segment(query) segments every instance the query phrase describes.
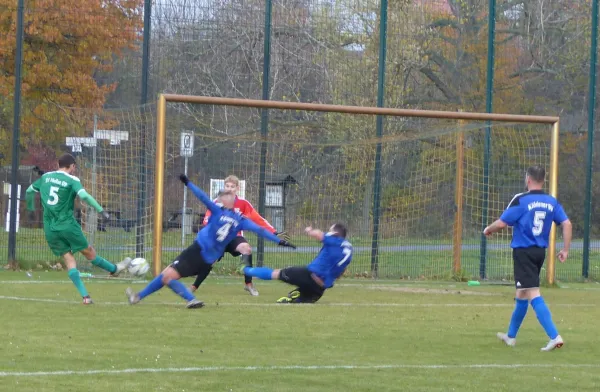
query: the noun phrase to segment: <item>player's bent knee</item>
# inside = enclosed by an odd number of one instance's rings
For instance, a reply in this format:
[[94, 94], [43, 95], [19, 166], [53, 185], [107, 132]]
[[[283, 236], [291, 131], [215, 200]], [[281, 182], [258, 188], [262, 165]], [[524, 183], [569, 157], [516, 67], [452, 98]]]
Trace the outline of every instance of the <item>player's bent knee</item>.
[[235, 250], [243, 255], [248, 255], [252, 254], [252, 249], [249, 243], [241, 243]]
[[180, 274], [175, 269], [171, 267], [168, 267], [163, 270], [162, 275], [162, 282], [164, 285], [168, 285], [171, 280], [177, 280], [181, 278]]

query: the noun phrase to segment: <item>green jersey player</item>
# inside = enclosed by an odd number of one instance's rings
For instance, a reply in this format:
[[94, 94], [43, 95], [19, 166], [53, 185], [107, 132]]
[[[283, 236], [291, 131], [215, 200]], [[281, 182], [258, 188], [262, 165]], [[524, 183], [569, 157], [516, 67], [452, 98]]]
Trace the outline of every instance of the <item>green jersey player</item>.
[[64, 154], [58, 160], [59, 170], [45, 173], [39, 179], [29, 186], [26, 192], [27, 208], [31, 211], [35, 211], [35, 193], [39, 193], [43, 210], [43, 224], [46, 240], [52, 252], [57, 256], [63, 256], [68, 271], [68, 275], [83, 298], [83, 304], [89, 304], [93, 303], [80, 277], [79, 272], [76, 267], [75, 253], [80, 252], [93, 264], [111, 273], [114, 277], [127, 268], [132, 259], [127, 258], [116, 265], [97, 255], [94, 248], [88, 244], [87, 240], [73, 214], [75, 200], [77, 196], [102, 215], [104, 219], [109, 219], [108, 215], [93, 197], [86, 192], [78, 178], [73, 175], [76, 169], [75, 158], [69, 154]]

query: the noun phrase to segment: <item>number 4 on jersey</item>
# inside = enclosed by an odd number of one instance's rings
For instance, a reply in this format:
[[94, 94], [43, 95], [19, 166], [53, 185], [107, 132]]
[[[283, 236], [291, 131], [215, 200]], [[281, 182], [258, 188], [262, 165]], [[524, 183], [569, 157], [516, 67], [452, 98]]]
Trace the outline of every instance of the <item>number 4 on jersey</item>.
[[229, 234], [232, 225], [231, 223], [227, 223], [219, 228], [216, 232], [217, 236], [217, 241], [221, 242], [224, 241]]

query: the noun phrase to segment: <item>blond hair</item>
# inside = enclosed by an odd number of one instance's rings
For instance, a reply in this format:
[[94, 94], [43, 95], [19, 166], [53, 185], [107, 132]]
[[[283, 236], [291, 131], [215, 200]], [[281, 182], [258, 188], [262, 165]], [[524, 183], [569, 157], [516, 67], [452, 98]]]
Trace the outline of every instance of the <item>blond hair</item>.
[[239, 187], [240, 181], [238, 177], [234, 175], [230, 175], [225, 178], [224, 183], [231, 183], [235, 184], [236, 187]]

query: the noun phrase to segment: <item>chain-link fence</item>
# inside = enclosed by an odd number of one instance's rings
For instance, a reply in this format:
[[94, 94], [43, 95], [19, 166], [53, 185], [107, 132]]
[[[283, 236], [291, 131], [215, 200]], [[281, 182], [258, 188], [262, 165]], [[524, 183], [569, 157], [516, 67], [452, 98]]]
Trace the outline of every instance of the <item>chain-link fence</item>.
[[[598, 153], [589, 164], [590, 139], [597, 124], [594, 106], [596, 61], [592, 54], [594, 28], [593, 1], [497, 1], [467, 0], [192, 0], [119, 0], [107, 2], [25, 0], [21, 113], [18, 179], [21, 197], [36, 174], [31, 168], [54, 169], [57, 153], [74, 149], [66, 143], [66, 137], [96, 138], [93, 130], [154, 132], [153, 106], [138, 106], [152, 100], [160, 93], [168, 93], [368, 106], [378, 105], [401, 108], [550, 115], [561, 117], [561, 136], [558, 195], [574, 225], [574, 243], [568, 269], [557, 269], [558, 279], [600, 278], [600, 230], [597, 225], [600, 210], [585, 200], [588, 186], [592, 202], [600, 191], [597, 180]], [[0, 202], [0, 264], [6, 264], [9, 244], [6, 228], [11, 177], [13, 118], [17, 6], [14, 1], [0, 1], [0, 90], [7, 99], [0, 101], [0, 173], [4, 184]], [[151, 198], [144, 187], [130, 186], [123, 200], [132, 199], [123, 218], [131, 231], [125, 242], [147, 258], [148, 214]], [[395, 201], [417, 196], [397, 193], [415, 170], [407, 149], [383, 169], [380, 202], [389, 209]], [[46, 261], [54, 257], [46, 254], [43, 235], [20, 202], [16, 260]], [[231, 111], [231, 119], [222, 130], [225, 136], [277, 128], [312, 129], [316, 119], [301, 115], [244, 123]], [[130, 157], [134, 161], [128, 181], [146, 182], [154, 168], [143, 152], [153, 147], [137, 140]], [[510, 141], [492, 132], [490, 160], [495, 171], [507, 170], [506, 178], [523, 169], [501, 164], [503, 156], [510, 160]], [[372, 233], [372, 198], [357, 211], [364, 219], [359, 234], [367, 239]], [[408, 246], [432, 231], [404, 232], [390, 230]], [[94, 114], [106, 119], [105, 113], [119, 113], [119, 121], [94, 123]], [[342, 116], [336, 120], [341, 130], [360, 123]], [[361, 181], [371, 181], [371, 174], [363, 178], [346, 177], [347, 184], [365, 186]], [[200, 113], [189, 106], [180, 106], [181, 113], [192, 119]], [[78, 152], [88, 165], [92, 160], [90, 145]], [[103, 139], [98, 151], [108, 154], [113, 142]], [[482, 216], [466, 211], [465, 221], [481, 220]], [[40, 248], [34, 259], [25, 256], [31, 247]], [[377, 126], [373, 123], [365, 134], [375, 138]], [[451, 253], [440, 262], [451, 270]], [[361, 129], [351, 129], [348, 137], [360, 137]], [[422, 176], [421, 181], [435, 183], [430, 173]], [[406, 276], [399, 267], [388, 275]], [[480, 240], [475, 234], [469, 239], [475, 248]], [[94, 182], [82, 174], [89, 191]], [[147, 97], [143, 97], [142, 81], [146, 81]], [[490, 37], [490, 20], [494, 20], [495, 30]], [[422, 153], [412, 160], [421, 162], [426, 158]], [[589, 206], [590, 225], [585, 225]], [[490, 209], [488, 221], [496, 218]], [[432, 158], [440, 150], [430, 150]], [[115, 204], [109, 197], [102, 202]]]

